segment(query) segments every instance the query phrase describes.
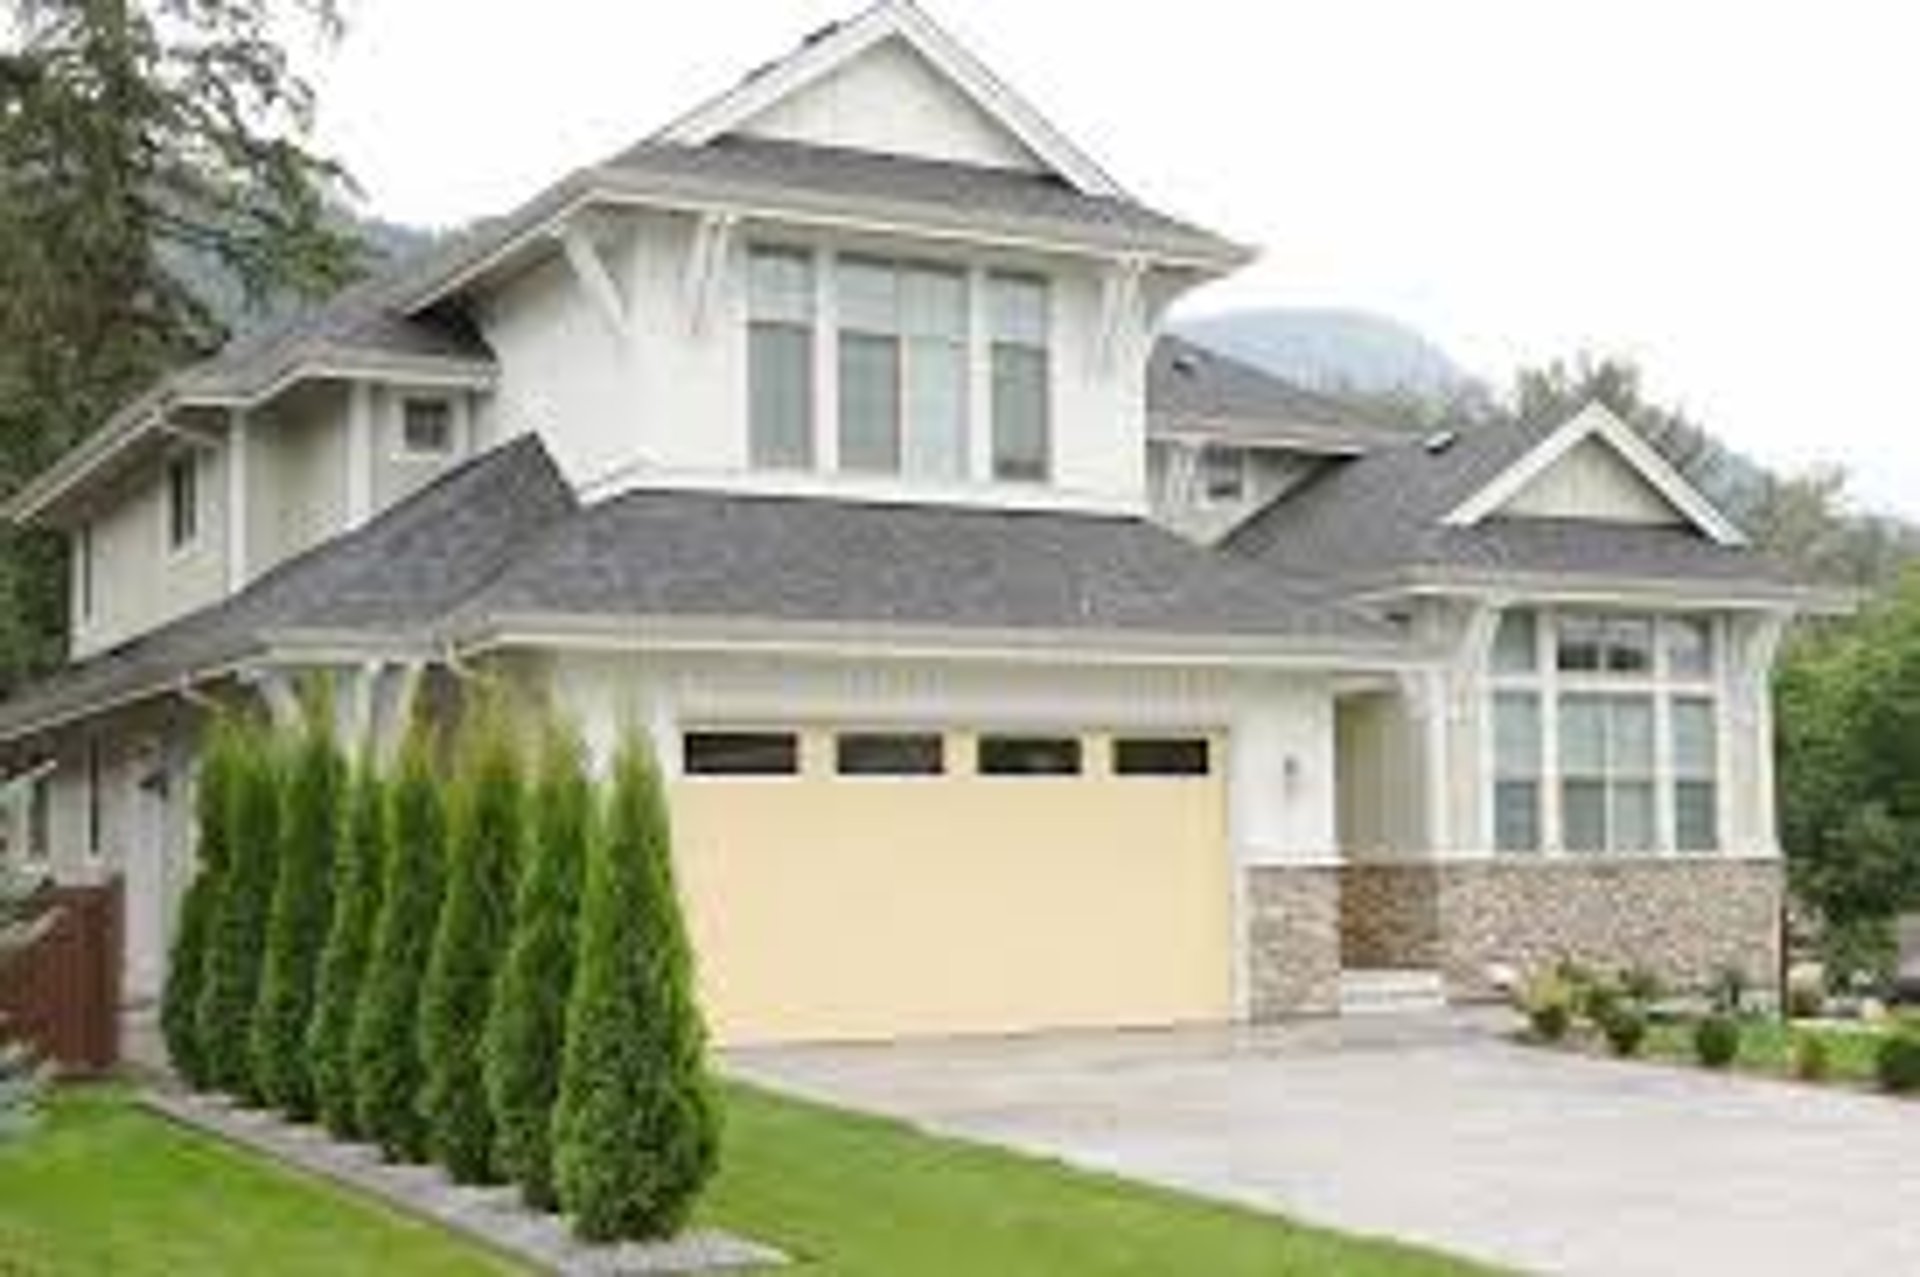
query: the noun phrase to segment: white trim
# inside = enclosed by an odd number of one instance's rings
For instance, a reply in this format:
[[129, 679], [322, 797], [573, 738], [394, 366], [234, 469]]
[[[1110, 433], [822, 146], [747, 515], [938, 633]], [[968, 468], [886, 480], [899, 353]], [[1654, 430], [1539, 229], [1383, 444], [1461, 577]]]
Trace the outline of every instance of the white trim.
[[1472, 527], [1501, 510], [1535, 479], [1582, 442], [1595, 437], [1603, 441], [1697, 529], [1718, 544], [1730, 547], [1746, 546], [1747, 538], [1708, 498], [1622, 419], [1597, 401], [1592, 402], [1442, 519], [1447, 526]]
[[225, 469], [227, 484], [227, 591], [229, 595], [238, 594], [246, 587], [250, 578], [250, 524], [249, 455], [251, 421], [245, 409], [232, 409], [229, 414], [228, 444]]
[[[392, 427], [396, 436], [387, 454], [390, 461], [397, 464], [442, 464], [455, 460], [463, 454], [463, 433], [459, 396], [435, 390], [423, 392], [400, 387], [393, 394]], [[445, 447], [436, 450], [414, 448], [408, 435], [406, 415], [408, 407], [414, 403], [439, 403], [447, 408], [447, 431]]]
[[578, 218], [563, 223], [555, 236], [578, 283], [593, 304], [596, 312], [616, 339], [624, 342], [631, 337], [629, 308], [595, 244]]
[[655, 136], [658, 141], [698, 147], [742, 126], [786, 98], [819, 81], [889, 38], [898, 38], [921, 55], [986, 114], [1040, 160], [1084, 193], [1124, 199], [1126, 193], [1089, 157], [909, 0], [882, 0], [859, 15], [822, 34], [729, 91], [677, 119]]
[[372, 517], [374, 500], [373, 489], [376, 420], [372, 383], [357, 379], [350, 387], [345, 465], [347, 470], [345, 487], [346, 495], [345, 528], [351, 530], [361, 527]]

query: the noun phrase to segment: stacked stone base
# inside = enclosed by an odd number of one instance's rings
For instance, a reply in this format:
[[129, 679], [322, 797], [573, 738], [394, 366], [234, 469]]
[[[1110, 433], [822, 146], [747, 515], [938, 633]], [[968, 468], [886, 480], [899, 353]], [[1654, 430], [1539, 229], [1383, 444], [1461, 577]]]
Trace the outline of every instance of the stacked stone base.
[[1603, 969], [1646, 968], [1670, 988], [1700, 988], [1726, 968], [1738, 969], [1753, 987], [1770, 987], [1776, 976], [1783, 873], [1779, 862], [1759, 860], [1639, 858], [1610, 860], [1493, 860], [1256, 867], [1248, 870], [1245, 897], [1248, 938], [1249, 1013], [1255, 1020], [1337, 1011], [1342, 968], [1418, 968], [1440, 970], [1452, 1000], [1468, 1001], [1495, 996], [1492, 973], [1501, 967], [1524, 975], [1568, 957]]

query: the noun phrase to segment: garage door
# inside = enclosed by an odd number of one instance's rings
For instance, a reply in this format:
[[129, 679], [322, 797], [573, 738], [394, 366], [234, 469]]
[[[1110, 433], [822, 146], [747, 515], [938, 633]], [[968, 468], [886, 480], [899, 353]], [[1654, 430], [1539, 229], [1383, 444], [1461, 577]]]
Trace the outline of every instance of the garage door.
[[672, 788], [677, 853], [709, 1022], [723, 1044], [1217, 1021], [1228, 1015], [1232, 947], [1219, 740], [1188, 735], [1004, 734], [731, 729], [687, 733], [683, 776]]

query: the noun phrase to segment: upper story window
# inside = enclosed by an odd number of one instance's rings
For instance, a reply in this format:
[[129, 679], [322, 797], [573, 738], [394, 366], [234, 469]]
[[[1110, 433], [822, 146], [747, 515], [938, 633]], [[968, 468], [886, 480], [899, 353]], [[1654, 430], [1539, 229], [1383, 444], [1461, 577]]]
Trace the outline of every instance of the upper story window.
[[993, 274], [988, 282], [992, 375], [993, 471], [995, 479], [1046, 482], [1051, 472], [1050, 367], [1050, 298], [1046, 281], [1029, 275]]
[[814, 462], [814, 402], [813, 341], [816, 287], [812, 257], [805, 252], [757, 247], [749, 257], [749, 455], [753, 467], [810, 469]]
[[439, 397], [407, 397], [402, 402], [401, 423], [401, 446], [403, 456], [410, 459], [444, 459], [454, 452], [454, 426], [452, 401]]
[[199, 462], [197, 454], [188, 453], [169, 460], [166, 470], [166, 509], [168, 549], [175, 552], [187, 550], [198, 540], [201, 523]]
[[1245, 449], [1216, 444], [1207, 444], [1201, 452], [1201, 466], [1203, 493], [1207, 502], [1217, 504], [1233, 504], [1245, 500], [1248, 486], [1247, 477], [1248, 455]]
[[91, 524], [81, 524], [75, 533], [73, 543], [73, 585], [75, 614], [82, 620], [90, 619], [94, 613], [95, 569], [93, 528]]
[[1720, 776], [1718, 708], [1712, 677], [1717, 666], [1717, 627], [1711, 618], [1580, 611], [1556, 612], [1512, 608], [1502, 615], [1490, 652], [1492, 757], [1490, 833], [1500, 851], [1632, 852], [1713, 850], [1720, 845]]
[[967, 367], [968, 315], [966, 278], [960, 271], [889, 263], [862, 258], [843, 258], [838, 267], [839, 465], [847, 471], [952, 479], [965, 474], [967, 456]]

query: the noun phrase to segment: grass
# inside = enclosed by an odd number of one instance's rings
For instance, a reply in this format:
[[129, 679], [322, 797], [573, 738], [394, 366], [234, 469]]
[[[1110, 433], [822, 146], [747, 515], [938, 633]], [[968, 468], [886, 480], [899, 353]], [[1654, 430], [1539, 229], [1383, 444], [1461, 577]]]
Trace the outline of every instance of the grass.
[[0, 1277], [149, 1277], [271, 1273], [278, 1277], [387, 1273], [426, 1277], [473, 1277], [522, 1271], [427, 1224], [190, 1133], [133, 1106], [124, 1093], [109, 1088], [66, 1091], [52, 1102], [46, 1126], [25, 1140], [0, 1150]]
[[1182, 1272], [1221, 1277], [1287, 1277], [1298, 1274], [1387, 1277], [1478, 1272], [1464, 1263], [1389, 1242], [1359, 1239], [976, 1145], [924, 1136], [901, 1124], [802, 1103], [744, 1087], [730, 1087], [724, 1169], [704, 1208], [706, 1221], [770, 1241], [800, 1262], [785, 1271], [809, 1277], [1029, 1277], [1161, 1277]]
[[[1871, 1085], [1875, 1078], [1875, 1052], [1883, 1034], [1872, 1030], [1823, 1029], [1789, 1026], [1770, 1018], [1743, 1019], [1740, 1046], [1733, 1067], [1743, 1072], [1791, 1077], [1794, 1038], [1799, 1034], [1815, 1033], [1826, 1041], [1829, 1068], [1828, 1081]], [[1697, 1065], [1691, 1022], [1668, 1021], [1651, 1024], [1643, 1050], [1649, 1058]]]
[[[703, 1204], [702, 1221], [776, 1244], [798, 1262], [779, 1271], [801, 1277], [1151, 1277], [1190, 1272], [1226, 1277], [1340, 1273], [1345, 1277], [1414, 1277], [1482, 1271], [1461, 1262], [1389, 1242], [1359, 1239], [980, 1146], [924, 1136], [903, 1126], [730, 1086], [724, 1170]], [[250, 1274], [424, 1277], [519, 1273], [512, 1264], [441, 1231], [150, 1115], [115, 1088], [89, 1088], [59, 1094], [41, 1131], [0, 1151], [0, 1277], [45, 1277]]]

